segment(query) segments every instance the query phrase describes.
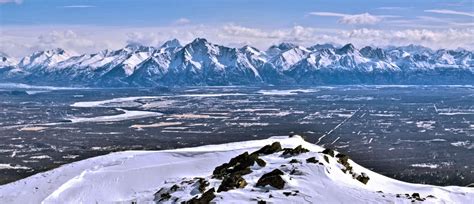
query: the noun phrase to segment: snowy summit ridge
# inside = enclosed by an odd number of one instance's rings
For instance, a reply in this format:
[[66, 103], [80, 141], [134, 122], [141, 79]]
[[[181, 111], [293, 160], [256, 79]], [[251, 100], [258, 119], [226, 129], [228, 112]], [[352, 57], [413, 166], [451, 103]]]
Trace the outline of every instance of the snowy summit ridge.
[[184, 46], [177, 39], [169, 40], [159, 47], [130, 44], [119, 50], [105, 50], [97, 53], [78, 55], [59, 49], [36, 52], [17, 61], [6, 55], [0, 53], [0, 79], [7, 82], [28, 83], [43, 85], [78, 86], [106, 87], [127, 86], [153, 87], [159, 85], [171, 86], [190, 85], [310, 85], [333, 84], [474, 84], [474, 52], [462, 49], [452, 50], [435, 50], [415, 45], [382, 48], [367, 46], [359, 49], [350, 43], [340, 47], [329, 44], [321, 44], [305, 47], [290, 43], [283, 43], [271, 46], [264, 52], [248, 45], [240, 48], [233, 48], [211, 43], [203, 38], [197, 38]]
[[474, 189], [467, 187], [442, 187], [402, 182], [381, 175], [360, 166], [341, 153], [306, 142], [298, 135], [288, 137], [273, 137], [268, 139], [163, 151], [130, 151], [114, 153], [69, 164], [47, 172], [38, 174], [16, 182], [0, 186], [0, 203], [161, 203], [206, 203], [210, 202], [223, 203], [247, 203], [251, 202], [294, 203], [472, 203], [474, 199]]

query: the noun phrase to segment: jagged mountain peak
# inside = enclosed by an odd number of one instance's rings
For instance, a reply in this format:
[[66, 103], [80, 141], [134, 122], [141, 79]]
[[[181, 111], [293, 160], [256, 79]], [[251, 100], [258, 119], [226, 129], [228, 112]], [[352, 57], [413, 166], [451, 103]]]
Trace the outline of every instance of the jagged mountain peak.
[[73, 56], [73, 55], [61, 48], [57, 48], [53, 49], [34, 52], [34, 53], [30, 55], [25, 57], [20, 61], [19, 66], [27, 69], [34, 68], [48, 67], [48, 68], [60, 62], [68, 59]]
[[407, 52], [411, 54], [430, 54], [434, 51], [433, 50], [427, 47], [426, 47], [419, 45], [410, 44], [406, 46], [402, 46], [395, 48], [406, 52]]
[[285, 42], [283, 42], [278, 45], [276, 46], [281, 50], [288, 50], [296, 47], [299, 46], [293, 43]]
[[171, 39], [173, 40], [169, 40], [163, 43], [164, 44], [160, 47], [163, 48], [177, 48], [182, 47], [181, 42], [177, 39]]
[[239, 51], [244, 52], [261, 53], [263, 52], [258, 49], [249, 45], [246, 45], [244, 46], [240, 48], [239, 47]]
[[65, 50], [61, 48], [53, 48], [55, 49], [43, 50], [34, 52], [31, 56], [33, 57], [43, 55], [50, 57], [54, 55], [69, 55], [69, 53]]
[[342, 47], [338, 49], [337, 49], [336, 53], [341, 54], [347, 54], [354, 53], [356, 50], [355, 46], [353, 44], [349, 43], [347, 44]]
[[277, 49], [281, 51], [285, 51], [293, 48], [299, 46], [297, 45], [292, 43], [286, 42], [282, 42], [282, 43], [275, 45], [270, 46], [269, 49], [269, 50], [272, 49]]
[[194, 45], [199, 45], [206, 44], [210, 44], [210, 43], [207, 39], [203, 38], [196, 38], [189, 44]]
[[291, 43], [284, 42], [277, 45], [273, 45], [269, 47], [266, 51], [267, 55], [271, 58], [280, 54], [283, 52], [287, 51], [296, 47], [298, 45]]
[[326, 44], [317, 44], [309, 47], [308, 49], [311, 50], [315, 50], [313, 51], [324, 49], [335, 49], [335, 46], [334, 45], [329, 43], [324, 43]]
[[[364, 82], [368, 83], [400, 81], [405, 79], [399, 76], [406, 70], [425, 72], [429, 73], [449, 68], [456, 72], [463, 72], [445, 78], [445, 83], [452, 83], [461, 81], [467, 83], [474, 83], [474, 55], [471, 51], [463, 50], [447, 50], [443, 49], [434, 51], [421, 46], [413, 45], [398, 47], [381, 48], [373, 46], [366, 46], [359, 50], [350, 43], [338, 48], [331, 44], [318, 44], [307, 48], [290, 43], [282, 43], [272, 46], [265, 52], [249, 45], [238, 48], [232, 48], [212, 43], [204, 38], [197, 38], [183, 46], [175, 39], [166, 42], [160, 47], [147, 46], [135, 44], [130, 44], [121, 49], [115, 50], [103, 50], [94, 54], [73, 55], [62, 49], [55, 49], [36, 52], [23, 58], [20, 63], [13, 63], [8, 56], [0, 57], [0, 67], [9, 67], [21, 70], [25, 80], [35, 79], [39, 82], [46, 83], [58, 81], [80, 85], [89, 84], [109, 86], [127, 86], [127, 84], [140, 85], [215, 85], [238, 84], [254, 84], [264, 82], [270, 84], [311, 84]], [[444, 73], [432, 73], [429, 77], [445, 77]], [[0, 72], [0, 78], [8, 76], [8, 69], [3, 69], [4, 76]], [[373, 72], [388, 74], [377, 77]], [[333, 72], [338, 78], [332, 80]], [[349, 81], [341, 82], [342, 78]], [[464, 76], [458, 80], [457, 76]]]
[[376, 47], [376, 48], [370, 46], [366, 46], [360, 50], [360, 52], [364, 57], [376, 59], [384, 59], [386, 58], [386, 54], [384, 50], [380, 48]]

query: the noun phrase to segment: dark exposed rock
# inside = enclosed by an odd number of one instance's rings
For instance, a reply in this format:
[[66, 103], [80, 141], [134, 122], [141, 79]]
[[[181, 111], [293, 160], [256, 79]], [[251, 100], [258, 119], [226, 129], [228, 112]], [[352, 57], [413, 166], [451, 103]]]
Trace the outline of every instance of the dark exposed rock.
[[256, 163], [261, 167], [265, 167], [266, 165], [266, 163], [263, 159], [259, 158], [256, 160]]
[[262, 200], [260, 200], [256, 203], [261, 204], [266, 204], [266, 201]]
[[290, 173], [290, 175], [303, 175], [305, 174], [301, 171], [295, 168], [296, 169], [293, 169]]
[[316, 160], [316, 158], [315, 157], [311, 157], [305, 160], [307, 161], [305, 162], [310, 163], [317, 163], [320, 161]]
[[418, 193], [413, 193], [411, 196], [414, 198], [420, 198], [420, 194]]
[[176, 184], [174, 185], [170, 188], [170, 191], [174, 191], [173, 192], [178, 190], [179, 188], [180, 187]]
[[282, 148], [280, 143], [279, 142], [275, 142], [270, 145], [266, 145], [260, 149], [256, 151], [253, 153], [251, 154], [262, 154], [267, 155], [272, 154], [277, 152], [282, 151]]
[[466, 186], [467, 187], [474, 187], [474, 183], [472, 183]]
[[241, 175], [235, 174], [234, 174], [224, 178], [222, 182], [217, 191], [217, 192], [226, 191], [238, 188], [244, 188], [247, 184], [247, 183], [244, 178], [241, 177]]
[[346, 155], [339, 153], [336, 155], [336, 158], [338, 158], [339, 162], [342, 164], [348, 163], [349, 157]]
[[324, 157], [323, 157], [326, 162], [329, 163], [329, 160], [327, 156], [325, 154]]
[[171, 197], [170, 193], [166, 192], [167, 193], [162, 193], [160, 196], [159, 202], [160, 201], [162, 201], [169, 200]]
[[167, 188], [162, 188], [154, 194], [154, 201], [159, 201], [157, 202], [169, 200], [171, 197], [171, 196], [170, 192], [174, 192], [176, 190], [171, 190]]
[[336, 155], [336, 158], [338, 158], [338, 163], [342, 164], [345, 168], [340, 170], [342, 170], [345, 174], [348, 171], [352, 172], [352, 166], [349, 164], [348, 159], [349, 161], [349, 157], [346, 155], [340, 153]]
[[289, 163], [300, 163], [300, 161], [296, 159], [292, 159], [292, 161], [291, 159]]
[[215, 195], [215, 190], [216, 189], [212, 188], [210, 189], [204, 193], [199, 198], [195, 197], [190, 200], [185, 203], [187, 204], [207, 204], [211, 202], [216, 196]]
[[209, 182], [203, 178], [198, 178], [199, 187], [198, 187], [200, 192], [203, 193], [205, 190], [208, 185], [209, 187]]
[[326, 148], [324, 151], [321, 152], [324, 154], [326, 154], [331, 156], [332, 157], [336, 156], [335, 155], [334, 151], [331, 149]]
[[257, 182], [256, 186], [259, 187], [264, 187], [267, 185], [269, 185], [273, 187], [278, 189], [282, 189], [284, 188], [285, 182], [280, 176], [285, 174], [281, 171], [282, 170], [276, 169], [271, 172], [264, 174]]
[[367, 184], [370, 178], [366, 175], [368, 174], [363, 173], [362, 172], [360, 176], [359, 174], [356, 178], [357, 180], [365, 184]]
[[284, 192], [282, 193], [286, 196], [297, 196], [299, 192], [298, 190], [294, 190], [291, 192]]
[[230, 163], [225, 163], [215, 168], [213, 172], [213, 178], [223, 179], [226, 176], [233, 174], [245, 175], [251, 173], [250, 166], [254, 165], [255, 161], [259, 159], [257, 154], [250, 154], [249, 156], [248, 152], [246, 152], [233, 158], [228, 162]]
[[298, 155], [302, 153], [310, 152], [309, 151], [309, 150], [304, 148], [300, 145], [294, 148], [295, 149], [287, 148], [283, 149], [284, 153], [283, 151], [283, 156], [292, 155], [290, 156]]

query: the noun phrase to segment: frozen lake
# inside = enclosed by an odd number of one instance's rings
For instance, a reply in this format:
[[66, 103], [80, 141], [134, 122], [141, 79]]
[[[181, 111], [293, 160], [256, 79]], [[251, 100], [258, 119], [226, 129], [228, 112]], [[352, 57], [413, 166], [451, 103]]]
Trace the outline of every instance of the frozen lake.
[[141, 89], [63, 89], [52, 87], [0, 86], [0, 183], [6, 183], [71, 162], [116, 151], [131, 150], [153, 150], [186, 147], [246, 140], [254, 138], [265, 138], [275, 135], [286, 135], [294, 133], [304, 135], [308, 141], [337, 149], [350, 155], [357, 163], [391, 177], [407, 181], [444, 185], [466, 185], [474, 182], [472, 158], [474, 158], [474, 86], [345, 86], [323, 87], [204, 87]]

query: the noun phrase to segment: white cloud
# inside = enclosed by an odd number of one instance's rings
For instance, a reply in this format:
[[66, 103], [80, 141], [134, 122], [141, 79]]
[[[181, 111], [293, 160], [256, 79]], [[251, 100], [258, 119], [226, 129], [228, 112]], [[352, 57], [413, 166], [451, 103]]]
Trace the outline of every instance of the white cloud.
[[13, 3], [20, 4], [24, 1], [22, 0], [0, 0], [0, 4], [9, 3]]
[[310, 15], [321, 16], [337, 17], [343, 17], [349, 15], [347, 14], [340, 13], [328, 12], [311, 12], [309, 13]]
[[97, 6], [92, 5], [68, 5], [66, 6], [62, 6], [62, 8], [93, 8]]
[[158, 34], [154, 33], [148, 33], [136, 32], [132, 32], [126, 34], [128, 38], [127, 40], [127, 44], [133, 44], [146, 45], [150, 45], [157, 46], [163, 41]]
[[[443, 48], [447, 48], [454, 49], [460, 47], [474, 49], [474, 42], [471, 41], [474, 37], [474, 29], [438, 29], [434, 30], [424, 29], [381, 30], [379, 29], [367, 29], [367, 28], [347, 30], [323, 30], [309, 27], [295, 26], [292, 28], [267, 31], [239, 26], [234, 26], [232, 30], [227, 29], [223, 29], [222, 35], [231, 40], [242, 39], [246, 42], [257, 43], [266, 42], [267, 45], [285, 41], [298, 43], [306, 46], [321, 43], [334, 43], [339, 44], [352, 43], [360, 47], [367, 45], [383, 46], [392, 45], [398, 46], [412, 44], [418, 44], [436, 49]], [[276, 37], [274, 33], [280, 33]]]
[[178, 19], [175, 21], [174, 22], [175, 25], [184, 25], [192, 23], [190, 22], [192, 21], [186, 18], [181, 18], [179, 19]]
[[277, 38], [281, 38], [285, 36], [285, 33], [281, 31], [268, 32], [258, 29], [254, 28], [250, 28], [232, 24], [228, 24], [230, 25], [224, 25], [222, 29], [225, 34], [232, 36], [246, 37], [255, 38], [273, 38], [273, 39]]
[[78, 33], [69, 28], [64, 29], [60, 28], [55, 28], [50, 30], [46, 30], [34, 28], [16, 28], [2, 31], [2, 38], [0, 38], [0, 50], [14, 57], [22, 57], [35, 51], [52, 49], [57, 48], [62, 48], [72, 53], [88, 53], [109, 48], [116, 47], [104, 37], [87, 34], [87, 31]]
[[341, 44], [352, 43], [359, 47], [370, 45], [376, 46], [418, 44], [436, 49], [443, 48], [454, 49], [460, 47], [474, 50], [474, 28], [446, 29], [448, 28], [424, 29], [415, 28], [411, 29], [400, 29], [392, 28], [388, 30], [363, 28], [359, 29], [323, 29], [312, 27], [298, 26], [276, 29], [265, 29], [232, 24], [228, 24], [220, 26], [191, 25], [162, 27], [133, 27], [69, 26], [60, 27], [24, 26], [13, 27], [7, 25], [2, 31], [2, 38], [0, 38], [0, 51], [15, 57], [22, 57], [35, 51], [56, 48], [61, 48], [78, 53], [93, 53], [106, 49], [120, 49], [128, 43], [133, 43], [156, 46], [161, 45], [164, 41], [176, 38], [183, 43], [187, 43], [198, 37], [207, 38], [210, 42], [230, 46], [237, 46], [249, 44], [260, 49], [267, 49], [270, 45], [282, 42], [291, 42], [306, 46], [322, 43], [330, 43]]
[[403, 10], [410, 9], [413, 7], [380, 7], [376, 9], [385, 10]]
[[443, 9], [434, 9], [432, 10], [425, 10], [425, 12], [441, 14], [459, 15], [466, 16], [474, 17], [474, 12], [469, 12], [459, 11]]
[[345, 24], [374, 24], [379, 22], [383, 19], [381, 17], [375, 16], [368, 13], [362, 13], [364, 14], [351, 15], [345, 16], [340, 19], [339, 22]]
[[380, 22], [385, 17], [395, 17], [393, 16], [380, 16], [372, 15], [366, 12], [367, 13], [357, 14], [348, 14], [329, 12], [311, 12], [310, 15], [321, 16], [335, 17], [339, 17], [341, 18], [337, 21], [340, 23], [345, 24], [374, 24]]

